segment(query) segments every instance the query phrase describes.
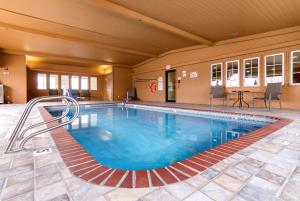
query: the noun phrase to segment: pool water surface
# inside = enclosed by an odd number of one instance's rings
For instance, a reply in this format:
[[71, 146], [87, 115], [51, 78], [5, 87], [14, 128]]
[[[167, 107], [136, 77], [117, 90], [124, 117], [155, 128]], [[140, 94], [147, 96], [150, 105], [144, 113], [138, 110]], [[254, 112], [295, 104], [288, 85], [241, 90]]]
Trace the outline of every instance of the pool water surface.
[[[244, 120], [232, 118], [224, 118], [186, 112], [175, 112], [171, 110], [160, 110], [148, 108], [140, 108], [124, 107], [117, 105], [101, 105], [97, 106], [81, 106], [80, 116], [72, 124], [65, 127], [68, 131], [87, 152], [93, 156], [95, 160], [102, 164], [111, 168], [126, 170], [148, 170], [167, 166], [190, 157], [224, 143], [270, 124], [270, 122], [264, 121]], [[52, 116], [60, 116], [64, 108], [55, 107], [47, 107], [47, 109]]]

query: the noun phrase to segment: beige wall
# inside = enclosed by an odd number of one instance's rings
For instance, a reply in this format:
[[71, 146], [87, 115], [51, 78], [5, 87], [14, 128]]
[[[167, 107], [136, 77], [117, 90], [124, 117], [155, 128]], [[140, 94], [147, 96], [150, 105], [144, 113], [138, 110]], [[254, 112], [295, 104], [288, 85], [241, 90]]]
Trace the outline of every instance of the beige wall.
[[0, 53], [0, 66], [8, 67], [9, 75], [4, 75], [4, 70], [0, 68], [0, 81], [5, 87], [5, 102], [16, 103], [25, 103], [27, 99], [27, 92], [26, 65], [26, 61], [25, 56], [14, 55], [10, 54], [4, 54]]
[[[63, 65], [55, 64], [50, 64], [42, 63], [44, 64], [40, 64], [30, 65], [30, 69], [28, 69], [28, 100], [38, 96], [44, 96], [48, 95], [48, 90], [43, 90], [37, 89], [37, 74], [40, 73], [46, 73], [48, 76], [48, 88], [49, 86], [49, 74], [53, 73], [59, 75], [58, 84], [60, 90], [60, 75], [69, 75], [90, 76], [97, 77], [97, 90], [90, 90], [90, 94], [93, 99], [102, 100], [103, 98], [103, 88], [102, 90], [103, 84], [102, 85], [103, 79], [103, 78], [98, 72], [98, 68], [79, 67]], [[70, 76], [69, 81], [71, 81], [71, 77]]]
[[[240, 88], [252, 91], [264, 91], [265, 87], [263, 86], [264, 80], [264, 56], [268, 54], [281, 53], [285, 53], [285, 67], [284, 71], [285, 77], [285, 84], [283, 88], [283, 107], [288, 108], [300, 108], [300, 86], [292, 86], [289, 84], [290, 80], [290, 52], [293, 50], [300, 50], [300, 31], [292, 30], [279, 31], [267, 33], [220, 42], [211, 47], [194, 47], [182, 49], [168, 53], [156, 58], [135, 66], [133, 75], [134, 79], [134, 84], [137, 89], [138, 99], [150, 101], [165, 101], [165, 91], [157, 91], [151, 95], [147, 88], [149, 82], [139, 82], [136, 80], [147, 79], [156, 79], [161, 75], [165, 81], [165, 71], [166, 65], [171, 65], [177, 72], [177, 76], [181, 76], [183, 70], [187, 71], [187, 77], [182, 79], [180, 84], [177, 83], [177, 102], [185, 103], [209, 104], [210, 76], [210, 64], [223, 62], [223, 82], [225, 79], [225, 61], [240, 60], [241, 87], [243, 85], [242, 74], [243, 59], [255, 57], [260, 57], [261, 67], [261, 87], [256, 87]], [[189, 73], [194, 71], [198, 72], [198, 78], [189, 78]], [[246, 95], [247, 102], [251, 102], [252, 98], [251, 92]], [[231, 92], [235, 88], [227, 88], [227, 92]], [[275, 102], [274, 107], [279, 106]]]
[[131, 68], [127, 68], [114, 66], [113, 69], [113, 100], [119, 101], [117, 100], [122, 100], [125, 95], [128, 88], [132, 86], [132, 70]]
[[108, 101], [112, 101], [113, 99], [113, 74], [111, 71], [111, 73], [104, 75], [103, 76], [103, 82], [102, 80], [103, 85], [102, 90], [103, 96], [103, 100]]
[[165, 71], [163, 70], [158, 70], [156, 71], [155, 71], [143, 74], [135, 74], [133, 77], [133, 84], [134, 86], [137, 90], [137, 96], [139, 100], [146, 101], [165, 101], [165, 91], [158, 91], [158, 90], [154, 93], [150, 93], [148, 89], [149, 82], [152, 80], [156, 79], [161, 76], [162, 77], [165, 85]]

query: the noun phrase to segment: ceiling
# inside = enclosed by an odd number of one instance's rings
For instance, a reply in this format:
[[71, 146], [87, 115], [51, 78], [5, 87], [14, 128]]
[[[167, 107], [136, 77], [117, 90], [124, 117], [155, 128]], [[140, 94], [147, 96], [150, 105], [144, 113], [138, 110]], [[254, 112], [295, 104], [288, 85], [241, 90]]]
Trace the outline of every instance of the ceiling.
[[110, 0], [113, 2], [126, 7], [135, 11], [164, 22], [213, 41], [219, 41], [228, 39], [234, 36], [242, 36], [260, 33], [278, 29], [280, 29], [300, 25], [300, 0], [149, 0]]
[[300, 0], [294, 0], [178, 0], [79, 0], [2, 0], [0, 4], [0, 49], [5, 52], [35, 56], [39, 57], [41, 61], [80, 65], [84, 66], [89, 65], [112, 64], [127, 66], [131, 66], [170, 50], [198, 45], [212, 46], [216, 42], [232, 38], [300, 25]]

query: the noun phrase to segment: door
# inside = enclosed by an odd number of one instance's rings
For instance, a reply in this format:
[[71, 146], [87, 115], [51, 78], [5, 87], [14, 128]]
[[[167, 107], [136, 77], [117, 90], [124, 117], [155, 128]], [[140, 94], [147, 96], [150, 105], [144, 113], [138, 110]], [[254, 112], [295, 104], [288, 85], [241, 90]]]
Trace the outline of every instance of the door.
[[104, 78], [103, 91], [104, 89], [103, 94], [103, 99], [108, 101], [112, 101], [113, 99], [113, 75], [114, 74], [110, 73], [104, 76]]
[[166, 71], [166, 102], [176, 102], [176, 70], [172, 70], [170, 71]]

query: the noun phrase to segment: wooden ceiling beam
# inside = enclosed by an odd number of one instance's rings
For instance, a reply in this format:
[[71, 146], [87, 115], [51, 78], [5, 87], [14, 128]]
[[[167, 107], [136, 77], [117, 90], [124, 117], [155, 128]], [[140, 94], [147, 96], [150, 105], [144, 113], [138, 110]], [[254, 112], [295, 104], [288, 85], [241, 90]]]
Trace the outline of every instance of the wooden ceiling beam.
[[155, 27], [172, 33], [188, 39], [194, 41], [198, 43], [207, 45], [211, 46], [215, 43], [205, 38], [192, 33], [188, 32], [176, 27], [160, 21], [144, 15], [124, 7], [106, 0], [90, 0], [90, 2], [94, 3], [99, 6], [108, 10], [122, 15], [147, 24]]
[[10, 49], [0, 49], [0, 53], [12, 54], [19, 55], [31, 56], [48, 58], [61, 59], [62, 61], [71, 62], [86, 63], [102, 65], [110, 65], [124, 67], [132, 67], [129, 65], [111, 62], [109, 62], [101, 60], [85, 58], [70, 56], [57, 54], [41, 52], [33, 51], [14, 50]]
[[86, 43], [90, 45], [95, 46], [95, 45], [99, 48], [128, 54], [137, 55], [147, 57], [154, 57], [158, 55], [147, 53], [135, 50], [128, 49], [126, 48], [118, 47], [110, 45], [103, 44], [96, 41], [81, 38], [73, 36], [69, 36], [60, 34], [51, 33], [34, 29], [23, 27], [18, 26], [10, 24], [5, 23], [0, 21], [0, 29], [1, 27], [3, 28], [16, 30], [33, 34], [43, 35], [44, 36], [66, 40]]

